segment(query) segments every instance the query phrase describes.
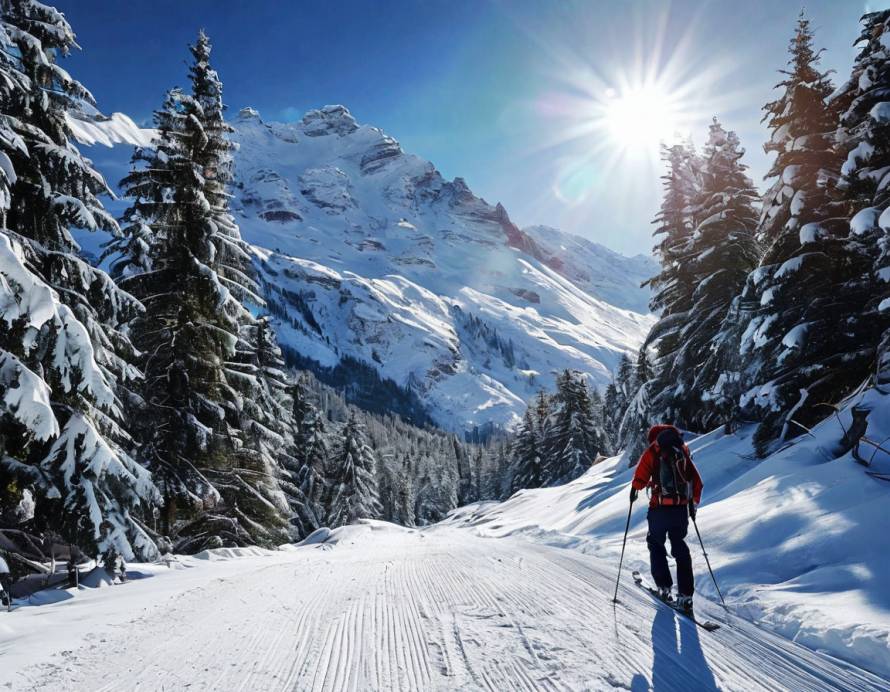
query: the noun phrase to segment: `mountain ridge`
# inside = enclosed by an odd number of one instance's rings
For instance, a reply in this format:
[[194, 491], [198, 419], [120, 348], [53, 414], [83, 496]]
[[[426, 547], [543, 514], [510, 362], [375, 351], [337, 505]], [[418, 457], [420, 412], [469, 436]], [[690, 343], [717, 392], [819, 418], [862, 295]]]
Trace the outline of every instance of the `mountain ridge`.
[[[554, 372], [567, 368], [583, 371], [594, 387], [607, 384], [621, 355], [634, 353], [653, 320], [646, 308], [648, 294], [638, 284], [653, 273], [651, 260], [624, 257], [593, 242], [545, 226], [517, 227], [502, 204], [492, 205], [474, 194], [463, 179], [445, 180], [432, 163], [404, 151], [398, 141], [380, 129], [358, 123], [345, 106], [328, 106], [308, 112], [299, 123], [266, 123], [254, 108], [243, 108], [231, 121], [236, 151], [232, 207], [244, 238], [251, 244], [282, 349], [321, 369], [333, 369], [346, 360], [364, 363], [426, 404], [437, 425], [458, 432], [484, 426], [509, 427], [517, 422], [528, 400], [540, 388], [552, 389]], [[116, 115], [73, 128], [80, 141], [110, 145], [125, 138], [127, 118]], [[144, 146], [147, 130], [134, 128], [132, 143]], [[103, 122], [114, 125], [114, 136], [100, 137]]]

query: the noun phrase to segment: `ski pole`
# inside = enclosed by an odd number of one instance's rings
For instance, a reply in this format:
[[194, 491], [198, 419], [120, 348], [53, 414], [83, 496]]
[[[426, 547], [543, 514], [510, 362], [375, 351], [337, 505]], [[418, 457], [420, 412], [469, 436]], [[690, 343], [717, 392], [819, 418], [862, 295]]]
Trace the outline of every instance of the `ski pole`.
[[709, 561], [708, 555], [705, 549], [696, 521], [695, 517], [691, 517], [699, 541], [703, 552], [710, 575], [715, 585], [715, 587], [723, 605], [724, 609], [728, 610], [724, 599], [718, 585]]
[[618, 576], [616, 580], [616, 585], [613, 599], [613, 603], [617, 603], [617, 595], [620, 581], [620, 577], [627, 536], [630, 522], [633, 504], [633, 500], [631, 500], [622, 545], [621, 554], [619, 564]]

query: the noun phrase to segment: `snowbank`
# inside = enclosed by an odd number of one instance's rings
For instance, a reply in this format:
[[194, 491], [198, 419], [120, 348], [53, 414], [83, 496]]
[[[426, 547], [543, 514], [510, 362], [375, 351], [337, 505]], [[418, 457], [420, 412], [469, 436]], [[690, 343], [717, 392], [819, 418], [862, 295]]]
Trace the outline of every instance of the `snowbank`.
[[[833, 449], [851, 420], [849, 407], [816, 427], [812, 435], [804, 436], [762, 461], [753, 455], [749, 428], [728, 437], [718, 430], [689, 443], [706, 485], [698, 524], [729, 609], [813, 649], [826, 651], [886, 677], [890, 676], [890, 498], [890, 482], [871, 477], [848, 454], [833, 460]], [[628, 488], [632, 472], [617, 456], [599, 465], [575, 481], [562, 487], [521, 491], [504, 503], [476, 505], [455, 510], [445, 523], [469, 526], [483, 536], [525, 535], [537, 541], [599, 555], [616, 565], [627, 514]], [[647, 569], [645, 502], [634, 506], [624, 578], [630, 579], [630, 569]], [[867, 435], [879, 441], [890, 435], [890, 398], [869, 391], [859, 403], [872, 408]], [[690, 526], [697, 591], [711, 600], [718, 599], [693, 532]], [[874, 471], [890, 471], [890, 456], [882, 460], [878, 452], [873, 461]]]

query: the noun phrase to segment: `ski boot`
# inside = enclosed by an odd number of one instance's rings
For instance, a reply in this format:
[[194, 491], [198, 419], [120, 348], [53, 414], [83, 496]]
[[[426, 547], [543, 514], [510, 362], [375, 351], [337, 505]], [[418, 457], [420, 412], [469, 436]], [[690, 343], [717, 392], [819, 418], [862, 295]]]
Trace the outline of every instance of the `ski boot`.
[[658, 597], [662, 600], [670, 604], [673, 600], [672, 590], [671, 587], [658, 587]]
[[693, 596], [678, 595], [677, 602], [677, 607], [683, 611], [687, 613], [692, 613], [693, 609]]

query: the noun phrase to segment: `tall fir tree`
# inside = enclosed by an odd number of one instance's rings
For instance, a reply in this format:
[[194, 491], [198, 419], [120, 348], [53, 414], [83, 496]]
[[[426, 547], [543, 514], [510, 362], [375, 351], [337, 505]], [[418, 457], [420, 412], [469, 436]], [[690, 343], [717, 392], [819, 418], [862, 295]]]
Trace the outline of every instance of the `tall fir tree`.
[[341, 433], [341, 440], [333, 456], [332, 463], [332, 474], [330, 478], [330, 497], [327, 523], [331, 528], [354, 523], [359, 519], [366, 518], [380, 518], [382, 510], [380, 502], [377, 480], [377, 463], [373, 451], [368, 444], [363, 427], [358, 421], [354, 413], [351, 413]]
[[103, 179], [72, 142], [68, 113], [95, 107], [90, 92], [58, 65], [57, 59], [77, 47], [73, 30], [58, 10], [33, 0], [1, 0], [0, 9], [0, 197], [0, 423], [0, 504], [19, 502], [27, 490], [37, 497], [32, 527], [54, 531], [89, 554], [149, 558], [158, 552], [137, 518], [147, 512], [158, 496], [148, 473], [127, 454], [132, 442], [123, 425], [123, 402], [140, 373], [129, 364], [133, 348], [119, 327], [140, 309], [138, 302], [115, 286], [105, 273], [88, 265], [78, 255], [79, 248], [68, 229], [102, 230], [119, 235], [119, 229], [98, 198], [109, 191]]
[[545, 485], [565, 483], [578, 477], [588, 470], [598, 455], [603, 449], [605, 436], [594, 420], [589, 391], [585, 380], [581, 375], [565, 370], [557, 378], [557, 389], [554, 399], [555, 409], [551, 416], [552, 422], [548, 427], [547, 437], [542, 443], [543, 455], [542, 474]]
[[725, 367], [724, 385], [733, 391], [736, 373], [740, 373], [742, 416], [760, 421], [754, 439], [758, 453], [765, 454], [774, 441], [797, 435], [831, 410], [818, 405], [842, 394], [850, 386], [849, 356], [857, 351], [858, 334], [845, 324], [847, 316], [857, 312], [867, 299], [861, 277], [868, 269], [863, 249], [848, 241], [844, 207], [831, 197], [840, 164], [833, 140], [837, 120], [828, 102], [833, 90], [827, 74], [818, 68], [820, 51], [814, 49], [811, 23], [801, 14], [789, 48], [788, 69], [782, 70], [781, 96], [763, 108], [772, 135], [763, 148], [776, 156], [767, 178], [774, 181], [765, 196], [757, 237], [765, 252], [758, 267], [749, 275], [732, 330], [724, 334], [747, 366], [742, 370]]
[[[877, 355], [876, 381], [880, 386], [890, 383], [890, 255], [890, 191], [888, 172], [890, 164], [890, 108], [887, 97], [890, 82], [890, 9], [866, 14], [862, 18], [862, 30], [856, 45], [860, 47], [850, 79], [833, 98], [835, 108], [842, 110], [838, 138], [846, 159], [841, 168], [842, 177], [838, 187], [851, 217], [846, 246], [848, 257], [858, 259], [864, 250], [870, 261], [870, 271], [866, 277], [868, 298], [859, 308], [847, 314], [843, 326], [859, 343], [852, 344], [846, 360], [847, 383], [866, 377], [862, 363], [874, 363]], [[858, 289], [862, 286], [855, 261], [852, 270], [847, 272], [848, 283]]]
[[542, 465], [541, 452], [541, 441], [538, 435], [538, 425], [534, 419], [532, 408], [529, 406], [517, 431], [512, 447], [513, 464], [515, 468], [515, 473], [512, 483], [513, 492], [525, 488], [534, 488], [541, 487], [545, 482]]
[[714, 117], [705, 151], [702, 167], [702, 186], [694, 212], [696, 223], [684, 262], [694, 279], [692, 302], [678, 336], [679, 343], [672, 378], [677, 381], [676, 394], [683, 401], [677, 407], [681, 414], [677, 421], [681, 426], [693, 429], [706, 429], [717, 416], [706, 395], [720, 382], [722, 357], [721, 347], [734, 345], [721, 343], [718, 338], [730, 317], [733, 302], [741, 292], [749, 273], [757, 264], [759, 256], [755, 235], [758, 219], [758, 194], [741, 161], [744, 152], [735, 133], [726, 131]]
[[[662, 177], [663, 197], [659, 212], [653, 222], [657, 226], [653, 234], [659, 241], [654, 249], [660, 264], [660, 272], [645, 283], [653, 290], [650, 309], [660, 317], [648, 335], [644, 346], [653, 348], [657, 356], [653, 364], [653, 375], [649, 393], [652, 413], [661, 420], [681, 423], [691, 417], [691, 407], [686, 405], [685, 396], [681, 389], [678, 353], [682, 345], [682, 331], [689, 320], [695, 288], [695, 281], [690, 260], [690, 245], [695, 222], [695, 204], [700, 195], [702, 162], [690, 144], [677, 144], [663, 149], [662, 158], [667, 170]], [[613, 414], [614, 445], [619, 447], [618, 429], [624, 410], [616, 388], [614, 401], [621, 407], [620, 412]]]
[[622, 415], [618, 429], [619, 448], [624, 450], [626, 456], [630, 462], [635, 462], [648, 444], [647, 437], [648, 430], [655, 422], [652, 417], [650, 397], [649, 393], [654, 373], [645, 347], [640, 347], [634, 368], [633, 387], [633, 392]]
[[269, 545], [285, 540], [286, 501], [281, 487], [283, 456], [293, 449], [289, 400], [279, 352], [270, 331], [255, 319], [247, 305], [261, 305], [245, 245], [228, 208], [232, 145], [223, 116], [221, 80], [209, 64], [210, 42], [202, 32], [191, 50], [194, 59], [190, 69], [192, 96], [173, 89], [155, 116], [157, 135], [150, 150], [136, 150], [133, 170], [121, 183], [132, 204], [124, 216], [128, 236], [108, 250], [122, 255], [112, 264], [122, 286], [141, 299], [147, 310], [131, 324], [132, 339], [143, 354], [145, 415], [140, 417], [142, 452], [164, 495], [163, 530], [175, 539], [179, 550], [192, 551], [210, 545], [255, 543]]

